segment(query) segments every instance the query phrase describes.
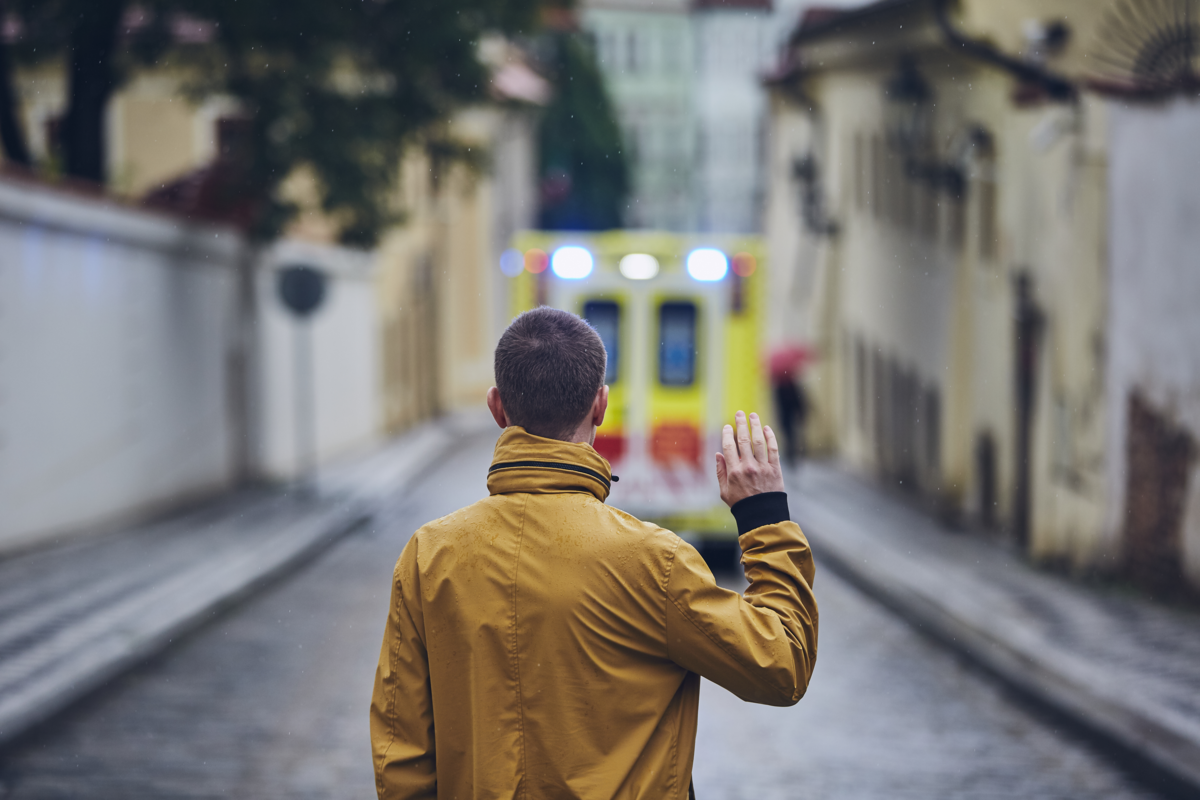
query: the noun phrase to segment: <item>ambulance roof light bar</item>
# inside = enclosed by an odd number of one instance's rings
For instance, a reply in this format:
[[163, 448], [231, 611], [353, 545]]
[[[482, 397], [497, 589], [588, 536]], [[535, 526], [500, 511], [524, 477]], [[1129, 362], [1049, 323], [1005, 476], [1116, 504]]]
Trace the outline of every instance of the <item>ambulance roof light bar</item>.
[[729, 267], [728, 259], [722, 251], [712, 248], [697, 248], [689, 253], [686, 260], [686, 270], [693, 279], [703, 282], [713, 282], [722, 280], [727, 274]]
[[648, 280], [654, 278], [659, 273], [659, 263], [654, 256], [643, 253], [632, 253], [623, 257], [619, 263], [619, 270], [624, 277], [631, 280]]
[[586, 278], [593, 272], [594, 260], [590, 252], [584, 247], [570, 245], [557, 248], [551, 256], [551, 269], [556, 276], [563, 279], [574, 280]]

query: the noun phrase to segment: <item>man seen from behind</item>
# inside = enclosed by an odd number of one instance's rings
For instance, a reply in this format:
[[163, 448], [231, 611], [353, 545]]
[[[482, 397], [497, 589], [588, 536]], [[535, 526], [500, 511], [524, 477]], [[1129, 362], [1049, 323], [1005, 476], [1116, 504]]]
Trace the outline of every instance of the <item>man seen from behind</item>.
[[371, 709], [371, 734], [379, 798], [578, 798], [586, 800], [689, 797], [701, 675], [750, 702], [789, 707], [804, 695], [816, 658], [818, 610], [812, 591], [814, 566], [806, 539], [789, 515], [775, 434], [752, 413], [725, 427], [716, 465], [721, 494], [737, 521], [748, 587], [742, 594], [720, 587], [696, 550], [673, 533], [604, 504], [612, 478], [610, 466], [591, 446], [607, 409], [604, 346], [595, 331], [576, 315], [543, 307], [518, 316], [502, 336], [495, 353], [496, 384], [486, 402], [502, 429], [488, 475], [489, 497], [420, 528], [406, 544], [394, 571], [391, 600]]

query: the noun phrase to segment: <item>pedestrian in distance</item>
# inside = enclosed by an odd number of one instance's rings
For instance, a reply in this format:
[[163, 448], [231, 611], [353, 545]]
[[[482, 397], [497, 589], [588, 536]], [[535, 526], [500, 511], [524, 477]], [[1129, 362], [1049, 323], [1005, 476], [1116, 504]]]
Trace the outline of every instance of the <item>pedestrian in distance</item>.
[[778, 415], [784, 438], [784, 459], [789, 466], [794, 466], [805, 450], [804, 435], [808, 406], [807, 397], [803, 387], [790, 373], [784, 373], [774, 378], [774, 391]]
[[502, 336], [495, 352], [496, 386], [488, 391], [487, 405], [502, 430], [488, 475], [489, 497], [420, 528], [405, 546], [393, 574], [392, 593], [369, 719], [379, 798], [637, 798], [682, 800], [690, 795], [701, 675], [748, 702], [793, 706], [806, 691], [816, 658], [818, 612], [812, 589], [814, 567], [807, 541], [789, 515], [775, 434], [751, 412], [724, 426], [716, 467], [721, 497], [736, 518], [748, 586], [742, 594], [720, 587], [698, 552], [675, 534], [604, 504], [613, 480], [609, 463], [590, 446], [608, 408], [604, 346], [594, 330], [576, 315], [544, 307], [517, 316]]
[[805, 451], [805, 428], [809, 407], [808, 400], [801, 377], [802, 371], [816, 356], [815, 350], [805, 345], [793, 343], [779, 346], [771, 352], [767, 362], [779, 421], [783, 435], [783, 452], [786, 463], [792, 467]]

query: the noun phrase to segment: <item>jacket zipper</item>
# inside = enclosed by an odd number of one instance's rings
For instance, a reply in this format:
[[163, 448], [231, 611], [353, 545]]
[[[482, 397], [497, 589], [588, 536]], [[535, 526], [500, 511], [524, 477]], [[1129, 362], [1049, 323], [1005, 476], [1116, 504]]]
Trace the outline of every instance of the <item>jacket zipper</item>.
[[606, 489], [611, 489], [611, 482], [600, 473], [582, 465], [562, 462], [525, 460], [521, 461], [501, 462], [493, 464], [489, 469], [489, 473], [502, 469], [525, 468], [545, 468], [558, 469], [575, 472], [595, 479], [602, 483]]

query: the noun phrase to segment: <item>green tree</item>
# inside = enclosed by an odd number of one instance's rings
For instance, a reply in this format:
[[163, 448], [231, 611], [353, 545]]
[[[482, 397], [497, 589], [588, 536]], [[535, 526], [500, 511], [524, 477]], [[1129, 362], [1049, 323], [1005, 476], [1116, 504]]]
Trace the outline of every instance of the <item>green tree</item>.
[[539, 134], [539, 163], [541, 179], [540, 226], [546, 229], [575, 230], [602, 230], [620, 227], [629, 186], [628, 170], [618, 124], [590, 43], [582, 34], [575, 32], [558, 32], [547, 36], [555, 94], [542, 119]]
[[477, 58], [479, 37], [491, 31], [510, 34], [533, 29], [545, 0], [243, 0], [9, 0], [4, 9], [20, 30], [8, 52], [0, 52], [0, 141], [10, 162], [30, 164], [29, 151], [21, 131], [11, 77], [11, 63], [62, 57], [67, 67], [69, 97], [59, 134], [63, 172], [73, 177], [105, 182], [104, 114], [113, 93], [141, 67], [170, 65], [187, 77], [186, 89], [195, 97], [222, 95], [237, 99], [244, 115], [243, 140], [223, 188], [225, 202], [253, 206], [252, 232], [263, 239], [277, 234], [294, 210], [279, 198], [279, 184], [300, 165], [308, 165], [317, 176], [323, 209], [341, 223], [344, 242], [369, 245], [395, 213], [387, 201], [404, 148], [462, 104], [486, 98], [487, 72]]

